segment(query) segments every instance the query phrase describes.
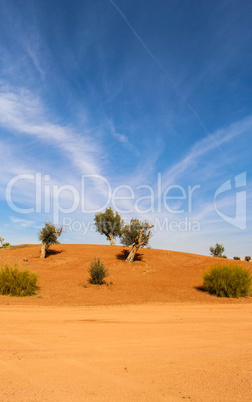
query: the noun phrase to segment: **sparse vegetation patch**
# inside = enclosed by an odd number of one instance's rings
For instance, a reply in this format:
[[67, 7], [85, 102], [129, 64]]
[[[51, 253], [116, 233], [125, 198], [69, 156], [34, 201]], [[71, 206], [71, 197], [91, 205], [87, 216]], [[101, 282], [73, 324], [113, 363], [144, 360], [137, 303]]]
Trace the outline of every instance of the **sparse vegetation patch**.
[[251, 279], [250, 272], [244, 268], [238, 265], [230, 265], [225, 264], [221, 265], [216, 265], [210, 268], [209, 272], [205, 273], [203, 278], [204, 280], [204, 287], [206, 291], [219, 297], [224, 297], [233, 298], [244, 297], [249, 295], [251, 288]]
[[108, 276], [108, 270], [100, 259], [101, 258], [96, 259], [95, 257], [93, 261], [94, 262], [91, 262], [89, 270], [90, 276], [89, 281], [91, 284], [95, 284], [102, 285], [103, 283], [104, 278]]
[[2, 295], [21, 296], [19, 297], [27, 296], [31, 296], [35, 294], [38, 288], [37, 283], [37, 275], [27, 270], [22, 271], [18, 270], [18, 266], [16, 265], [13, 267], [6, 264], [0, 269], [0, 294]]

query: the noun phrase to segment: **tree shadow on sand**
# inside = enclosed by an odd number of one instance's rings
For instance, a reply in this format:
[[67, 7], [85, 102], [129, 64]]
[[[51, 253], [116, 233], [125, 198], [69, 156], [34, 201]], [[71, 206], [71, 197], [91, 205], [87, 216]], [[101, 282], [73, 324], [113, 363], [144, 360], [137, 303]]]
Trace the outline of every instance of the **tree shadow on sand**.
[[60, 254], [64, 251], [62, 250], [58, 250], [50, 249], [48, 250], [47, 251], [47, 256]]
[[[121, 252], [116, 255], [116, 258], [119, 260], [126, 260], [127, 256], [128, 258], [129, 252], [129, 251], [125, 249], [124, 248]], [[136, 254], [134, 260], [135, 261], [142, 261], [142, 258], [143, 254], [137, 253]]]

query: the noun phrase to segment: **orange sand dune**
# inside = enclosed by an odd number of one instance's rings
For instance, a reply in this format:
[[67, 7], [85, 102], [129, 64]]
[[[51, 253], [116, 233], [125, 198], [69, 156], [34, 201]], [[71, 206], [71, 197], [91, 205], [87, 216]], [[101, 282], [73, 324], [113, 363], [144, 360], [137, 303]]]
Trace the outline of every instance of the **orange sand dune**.
[[[177, 302], [212, 303], [252, 303], [252, 297], [237, 300], [221, 299], [203, 292], [198, 289], [202, 284], [202, 276], [204, 271], [213, 264], [227, 262], [227, 260], [216, 258], [185, 253], [151, 249], [140, 249], [138, 260], [131, 264], [127, 264], [124, 260], [124, 253], [125, 247], [117, 246], [83, 245], [60, 245], [51, 246], [49, 257], [40, 260], [40, 246], [10, 250], [0, 250], [0, 266], [6, 262], [19, 263], [20, 267], [27, 267], [32, 271], [38, 274], [40, 290], [37, 296], [23, 299], [12, 297], [0, 296], [0, 303], [5, 304], [54, 305], [102, 305], [156, 303]], [[108, 285], [98, 286], [90, 285], [88, 281], [89, 274], [88, 269], [94, 257], [100, 257], [109, 270], [109, 276], [105, 279]], [[242, 266], [250, 268], [252, 266], [247, 262], [239, 262]]]

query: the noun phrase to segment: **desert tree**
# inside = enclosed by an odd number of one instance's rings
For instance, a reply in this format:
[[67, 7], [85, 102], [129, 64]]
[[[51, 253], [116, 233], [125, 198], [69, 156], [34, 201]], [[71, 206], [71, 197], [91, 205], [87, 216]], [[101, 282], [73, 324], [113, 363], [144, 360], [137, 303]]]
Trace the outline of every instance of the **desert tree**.
[[126, 262], [131, 263], [133, 262], [137, 251], [141, 247], [147, 246], [150, 238], [152, 234], [150, 230], [154, 225], [149, 225], [151, 224], [147, 221], [140, 222], [137, 218], [132, 218], [129, 225], [125, 225], [122, 231], [120, 238], [123, 245], [128, 246], [133, 246], [129, 254], [126, 259]]
[[46, 258], [47, 252], [51, 244], [59, 244], [58, 238], [61, 234], [63, 229], [63, 227], [57, 228], [53, 223], [49, 222], [45, 222], [44, 226], [38, 234], [38, 239], [42, 242], [41, 253], [41, 258]]
[[110, 242], [111, 245], [115, 245], [114, 238], [120, 236], [124, 223], [121, 217], [117, 211], [115, 214], [111, 207], [108, 207], [105, 212], [96, 213], [94, 218], [96, 229], [100, 234], [105, 235]]
[[2, 248], [7, 247], [10, 245], [11, 244], [6, 242], [5, 244], [4, 241], [5, 239], [1, 237], [0, 238], [1, 247], [4, 247]]
[[223, 254], [225, 250], [224, 246], [221, 244], [216, 243], [216, 245], [209, 248], [210, 252], [210, 253], [213, 257], [217, 257], [226, 258]]

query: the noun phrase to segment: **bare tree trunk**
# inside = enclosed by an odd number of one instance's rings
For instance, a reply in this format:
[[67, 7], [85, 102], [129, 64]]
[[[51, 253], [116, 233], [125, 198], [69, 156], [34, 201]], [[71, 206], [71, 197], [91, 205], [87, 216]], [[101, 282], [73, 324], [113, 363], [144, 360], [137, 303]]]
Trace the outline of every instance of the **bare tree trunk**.
[[137, 250], [141, 247], [147, 244], [151, 234], [151, 232], [149, 232], [147, 236], [143, 241], [142, 239], [143, 233], [149, 231], [154, 225], [151, 226], [147, 228], [144, 228], [139, 231], [138, 231], [135, 242], [134, 242], [131, 250], [126, 260], [127, 263], [133, 263]]
[[134, 261], [135, 256], [137, 251], [139, 247], [138, 247], [135, 245], [133, 245], [131, 250], [127, 258], [126, 257], [126, 262], [129, 263], [133, 263]]
[[44, 242], [42, 242], [41, 253], [40, 259], [41, 258], [46, 258], [46, 254], [49, 247], [48, 244], [47, 244]]
[[109, 233], [108, 238], [110, 242], [110, 245], [115, 245], [114, 239], [112, 234], [110, 234]]

